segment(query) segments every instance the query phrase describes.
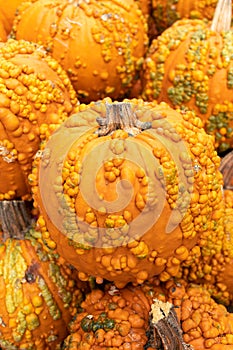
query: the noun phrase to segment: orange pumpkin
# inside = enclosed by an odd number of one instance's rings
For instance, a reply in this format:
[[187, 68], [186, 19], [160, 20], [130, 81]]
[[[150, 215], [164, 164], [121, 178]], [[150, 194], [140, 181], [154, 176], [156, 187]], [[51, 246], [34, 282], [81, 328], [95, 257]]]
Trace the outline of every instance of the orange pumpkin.
[[152, 0], [152, 15], [155, 25], [158, 34], [160, 34], [166, 29], [172, 25], [176, 21], [184, 18], [197, 19], [205, 19], [210, 20], [213, 18], [214, 12], [216, 8], [218, 0], [214, 0], [210, 1], [206, 0], [199, 1], [201, 0]]
[[164, 101], [168, 103], [172, 106], [177, 106], [194, 110], [197, 114], [203, 120], [206, 131], [215, 137], [215, 147], [220, 152], [225, 151], [233, 146], [233, 119], [232, 76], [233, 64], [232, 49], [233, 33], [230, 29], [231, 19], [231, 1], [225, 4], [223, 0], [216, 9], [215, 16], [211, 25], [203, 20], [197, 20], [185, 19], [177, 21], [169, 28], [162, 33], [158, 38], [153, 41], [146, 56], [142, 81], [143, 88], [142, 97], [147, 100], [157, 99], [159, 101]]
[[28, 182], [28, 175], [31, 170], [32, 160], [39, 148], [40, 143], [48, 132], [53, 130], [68, 117], [77, 102], [77, 97], [67, 75], [60, 65], [41, 48], [36, 44], [22, 40], [16, 41], [10, 38], [7, 42], [0, 45], [0, 155], [0, 168], [1, 176], [5, 180], [0, 182], [0, 200], [16, 198], [26, 198], [30, 197], [30, 186]]
[[76, 286], [74, 281], [71, 276], [71, 271], [68, 265], [63, 259], [53, 256], [43, 248], [33, 236], [29, 234], [26, 239], [19, 239], [9, 238], [0, 244], [0, 300], [1, 304], [0, 321], [0, 331], [1, 335], [0, 344], [1, 349], [7, 350], [12, 349], [35, 349], [40, 350], [49, 349], [54, 350], [68, 334], [68, 324], [82, 299], [82, 293]]
[[217, 304], [205, 287], [188, 283], [182, 280], [171, 280], [165, 284], [147, 283], [136, 287], [128, 286], [120, 290], [110, 283], [104, 290], [96, 289], [89, 293], [81, 305], [83, 310], [75, 315], [69, 326], [69, 334], [61, 346], [62, 350], [80, 349], [84, 346], [88, 349], [97, 350], [110, 348], [115, 350], [132, 349], [142, 350], [146, 349], [150, 350], [157, 349], [174, 350], [178, 349], [185, 350], [204, 350], [208, 349], [223, 350], [232, 350], [232, 337], [233, 315], [222, 305]]
[[[76, 315], [69, 325], [70, 334], [65, 340], [62, 346], [62, 350], [75, 349], [82, 349], [85, 343], [86, 349], [98, 350], [110, 348], [114, 350], [133, 349], [138, 350], [147, 349], [149, 350], [162, 348], [166, 350], [172, 350], [179, 349], [184, 350], [190, 349], [188, 345], [184, 343], [178, 319], [173, 305], [160, 299], [165, 299], [164, 295], [158, 293], [163, 293], [162, 288], [154, 288], [149, 285], [144, 285], [140, 287], [128, 286], [120, 290], [111, 284], [106, 286], [105, 290], [96, 289], [91, 292], [81, 304], [82, 311]], [[158, 295], [158, 299], [154, 298]]]
[[185, 112], [174, 110], [164, 103], [147, 103], [140, 100], [125, 100], [121, 103], [106, 99], [80, 108], [80, 112], [71, 116], [50, 138], [42, 150], [41, 159], [37, 158], [32, 171], [34, 201], [44, 219], [44, 224], [51, 239], [55, 241], [59, 253], [80, 271], [80, 279], [86, 279], [88, 275], [95, 276], [99, 282], [104, 278], [115, 282], [118, 288], [130, 282], [140, 283], [157, 274], [162, 282], [178, 274], [182, 264], [191, 264], [192, 260], [199, 251], [201, 236], [207, 236], [206, 250], [211, 249], [215, 235], [211, 232], [217, 227], [220, 236], [224, 230], [221, 216], [216, 215], [222, 210], [222, 175], [218, 170], [220, 159], [214, 149], [213, 138], [205, 133], [200, 119], [191, 111]]
[[[115, 99], [123, 97], [133, 86], [137, 71], [140, 67], [148, 44], [147, 31], [147, 23], [135, 0], [120, 1], [116, 0], [112, 1], [107, 0], [101, 1], [96, 0], [84, 1], [75, 0], [71, 2], [64, 0], [55, 1], [47, 0], [39, 1], [28, 1], [21, 6], [14, 22], [12, 35], [17, 39], [24, 39], [36, 42], [43, 46], [62, 66], [66, 70], [77, 93], [80, 101], [87, 102], [109, 96]], [[28, 30], [28, 23], [33, 23], [33, 30]]]

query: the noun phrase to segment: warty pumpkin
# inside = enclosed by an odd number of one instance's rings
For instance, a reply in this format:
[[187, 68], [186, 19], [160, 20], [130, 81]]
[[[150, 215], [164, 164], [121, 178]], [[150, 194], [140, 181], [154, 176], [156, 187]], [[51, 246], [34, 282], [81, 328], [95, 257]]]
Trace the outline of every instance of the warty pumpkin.
[[120, 350], [129, 349], [136, 350], [153, 349], [174, 350], [178, 349], [203, 350], [232, 350], [232, 337], [233, 315], [222, 305], [216, 303], [204, 286], [194, 284], [190, 284], [183, 280], [171, 280], [165, 283], [158, 283], [155, 279], [136, 287], [131, 285], [119, 290], [112, 284], [106, 285], [104, 289], [97, 288], [89, 293], [81, 304], [82, 308], [75, 316], [69, 324], [69, 334], [61, 346], [61, 350], [82, 349], [105, 349]]
[[40, 143], [44, 137], [44, 133], [54, 129], [68, 117], [77, 102], [76, 94], [66, 73], [57, 62], [35, 43], [30, 43], [24, 40], [17, 41], [10, 38], [7, 42], [0, 45], [0, 167], [1, 177], [5, 180], [0, 182], [0, 200], [8, 200], [14, 198], [22, 198], [26, 199], [30, 198], [30, 185], [28, 182], [28, 175], [31, 170], [32, 160], [39, 148]]
[[194, 110], [203, 121], [206, 131], [215, 137], [215, 146], [219, 153], [231, 148], [233, 144], [233, 124], [232, 71], [233, 67], [232, 52], [233, 33], [230, 29], [231, 23], [231, 1], [227, 0], [220, 0], [212, 23], [207, 22], [203, 20], [197, 20], [185, 19], [177, 21], [153, 41], [147, 54], [145, 59], [142, 80], [143, 89], [142, 96], [145, 100], [153, 100], [164, 101], [168, 103], [172, 106], [177, 106]]
[[0, 300], [1, 304], [0, 319], [0, 348], [6, 350], [13, 349], [54, 350], [68, 334], [68, 325], [73, 315], [77, 312], [77, 308], [82, 299], [82, 292], [78, 289], [72, 276], [72, 272], [68, 264], [58, 256], [53, 255], [46, 251], [34, 236], [35, 231], [33, 230], [24, 238], [19, 239], [13, 238], [8, 238], [0, 243]]
[[[134, 0], [121, 1], [75, 0], [70, 1], [62, 0], [53, 1], [49, 0], [41, 0], [39, 1], [28, 1], [19, 8], [13, 27], [11, 35], [17, 39], [24, 39], [36, 42], [43, 46], [62, 66], [66, 71], [78, 95], [79, 100], [86, 103], [109, 96], [115, 99], [121, 99], [130, 89], [134, 85], [138, 70], [141, 66], [144, 54], [148, 46], [147, 27], [147, 22], [137, 4]], [[33, 28], [28, 30], [28, 23], [33, 23]]]
[[222, 196], [222, 175], [218, 169], [220, 160], [214, 147], [213, 138], [204, 131], [201, 120], [191, 111], [174, 110], [165, 103], [147, 102], [135, 99], [122, 102], [112, 102], [109, 98], [89, 105], [80, 105], [79, 113], [73, 115], [55, 132], [51, 136], [41, 153], [41, 158], [36, 158], [31, 176], [34, 202], [39, 209], [50, 238], [56, 242], [58, 252], [80, 271], [80, 278], [84, 279], [91, 275], [101, 281], [105, 279], [113, 281], [119, 288], [130, 282], [141, 283], [156, 274], [163, 281], [178, 274], [181, 266], [184, 262], [191, 263], [200, 250], [200, 240], [203, 234], [213, 244], [216, 227], [220, 236], [224, 230], [221, 216]]
[[204, 0], [152, 0], [152, 10], [151, 15], [155, 24], [158, 36], [166, 29], [172, 25], [176, 21], [184, 18], [197, 19], [201, 19], [212, 20], [214, 15], [218, 0], [210, 0], [212, 1]]
[[[70, 334], [65, 340], [61, 348], [63, 350], [79, 349], [94, 350], [106, 349], [119, 350], [129, 349], [134, 350], [153, 349], [176, 350], [174, 349], [187, 350], [191, 348], [183, 340], [180, 325], [174, 307], [171, 303], [164, 301], [164, 294], [159, 294], [162, 288], [155, 291], [152, 286], [148, 285], [137, 287], [127, 286], [119, 291], [113, 284], [109, 284], [102, 290], [96, 289], [86, 296], [86, 299], [81, 303], [82, 311], [76, 314], [74, 318], [69, 325], [69, 330]], [[157, 293], [158, 299], [154, 297]]]

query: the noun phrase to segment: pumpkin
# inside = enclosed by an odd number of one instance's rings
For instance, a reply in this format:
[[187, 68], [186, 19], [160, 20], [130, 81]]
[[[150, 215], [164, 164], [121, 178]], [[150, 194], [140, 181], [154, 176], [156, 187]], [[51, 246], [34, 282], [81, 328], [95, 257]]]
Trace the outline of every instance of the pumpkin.
[[[112, 284], [106, 286], [104, 290], [96, 289], [86, 296], [86, 299], [81, 303], [82, 311], [76, 314], [74, 318], [69, 325], [69, 330], [70, 334], [65, 340], [61, 348], [62, 350], [75, 349], [82, 349], [85, 345], [85, 349], [97, 350], [110, 348], [114, 350], [133, 349], [162, 349], [166, 350], [185, 349], [189, 349], [189, 345], [185, 344], [182, 338], [182, 332], [175, 311], [174, 307], [171, 303], [162, 301], [163, 297], [156, 292], [148, 285], [137, 287], [128, 286], [119, 290]], [[157, 293], [160, 299], [152, 299]]]
[[6, 34], [7, 35], [9, 34], [12, 28], [13, 22], [14, 17], [16, 13], [18, 6], [25, 0], [9, 0], [7, 1], [7, 5], [6, 7], [6, 3], [4, 0], [0, 0], [0, 20], [3, 24]]
[[146, 349], [150, 350], [155, 349], [173, 350], [178, 349], [203, 350], [207, 349], [224, 350], [231, 350], [232, 344], [232, 337], [233, 315], [222, 305], [217, 304], [203, 285], [189, 284], [183, 280], [171, 280], [165, 283], [157, 284], [156, 279], [135, 288], [131, 285], [119, 290], [112, 284], [107, 284], [104, 289], [96, 289], [90, 292], [81, 304], [82, 308], [74, 317], [69, 325], [69, 334], [61, 345], [61, 350], [82, 349], [85, 345], [85, 349], [105, 349], [109, 347], [114, 350], [133, 349], [141, 350]]
[[27, 199], [31, 197], [30, 192], [30, 185], [28, 182], [28, 174], [30, 173], [33, 159], [45, 134], [54, 129], [68, 117], [77, 102], [76, 94], [70, 82], [66, 73], [57, 62], [35, 43], [30, 43], [26, 41], [9, 39], [7, 42], [0, 45], [0, 167], [1, 175], [4, 180], [0, 182], [0, 200], [7, 200], [15, 198], [20, 198]]
[[1, 335], [0, 344], [1, 349], [55, 349], [58, 344], [67, 336], [68, 332], [67, 326], [82, 299], [82, 293], [75, 285], [75, 281], [71, 277], [71, 270], [64, 260], [57, 256], [49, 254], [43, 247], [34, 237], [34, 229], [30, 235], [30, 231], [24, 239], [8, 238], [0, 244], [0, 299], [1, 303], [0, 322], [0, 331]]
[[225, 306], [217, 303], [212, 297], [210, 292], [202, 285], [190, 283], [183, 280], [174, 281], [170, 280], [164, 287], [165, 301], [169, 302], [174, 305], [180, 322], [181, 331], [183, 332], [183, 339], [187, 344], [191, 345], [191, 349], [198, 350], [203, 350], [207, 349], [216, 350], [231, 350], [232, 346], [232, 336], [233, 314], [228, 311]]
[[176, 21], [184, 18], [197, 19], [203, 19], [212, 20], [217, 4], [218, 0], [210, 0], [212, 1], [204, 0], [200, 1], [196, 0], [152, 0], [152, 17], [159, 36], [162, 32], [166, 29], [172, 25]]
[[[138, 70], [141, 66], [144, 54], [148, 46], [147, 23], [135, 0], [119, 1], [106, 1], [91, 0], [87, 2], [83, 0], [68, 1], [64, 0], [53, 1], [49, 0], [41, 0], [39, 1], [29, 1], [20, 7], [13, 26], [12, 36], [17, 39], [23, 39], [36, 42], [43, 46], [62, 66], [66, 71], [78, 95], [79, 100], [86, 103], [109, 96], [115, 99], [121, 99], [130, 89], [134, 85]], [[33, 30], [28, 30], [28, 24], [33, 23]]]
[[41, 214], [50, 239], [55, 241], [58, 252], [80, 272], [80, 280], [94, 275], [99, 282], [106, 279], [114, 282], [119, 289], [129, 282], [139, 284], [157, 274], [162, 282], [177, 275], [182, 264], [199, 263], [195, 256], [200, 253], [201, 236], [205, 237], [206, 251], [211, 251], [216, 238], [215, 228], [220, 236], [223, 232], [222, 214], [223, 209], [222, 190], [223, 178], [218, 169], [220, 160], [214, 147], [213, 138], [204, 131], [201, 120], [191, 111], [174, 110], [165, 103], [147, 102], [135, 99], [118, 102], [107, 98], [101, 101], [79, 106], [79, 112], [70, 116], [51, 136], [42, 149], [41, 158], [36, 158], [31, 175], [34, 202]]
[[223, 152], [231, 148], [233, 144], [232, 87], [232, 71], [233, 67], [232, 52], [232, 47], [233, 33], [230, 29], [231, 15], [231, 1], [225, 2], [220, 0], [211, 26], [203, 20], [197, 20], [185, 19], [177, 21], [169, 28], [162, 33], [158, 38], [153, 41], [146, 56], [142, 80], [143, 89], [142, 96], [145, 100], [151, 100], [155, 99], [169, 103], [172, 107], [177, 106], [194, 110], [203, 121], [206, 131], [215, 137], [215, 147], [219, 152]]

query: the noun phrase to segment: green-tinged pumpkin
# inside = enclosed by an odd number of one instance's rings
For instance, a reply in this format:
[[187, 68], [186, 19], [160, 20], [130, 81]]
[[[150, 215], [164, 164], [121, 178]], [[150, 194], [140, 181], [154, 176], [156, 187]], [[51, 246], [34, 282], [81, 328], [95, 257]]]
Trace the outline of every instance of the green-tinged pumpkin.
[[181, 266], [190, 264], [194, 261], [198, 262], [203, 237], [205, 237], [205, 249], [209, 255], [213, 253], [213, 244], [217, 244], [216, 251], [222, 250], [221, 242], [217, 243], [224, 233], [222, 218], [224, 209], [222, 193], [223, 180], [219, 168], [220, 160], [214, 147], [213, 137], [208, 135], [203, 129], [201, 120], [191, 111], [174, 110], [166, 104], [148, 103], [138, 100], [124, 100], [124, 102], [112, 102], [109, 98], [86, 106], [80, 105], [80, 112], [71, 116], [49, 139], [41, 153], [41, 159], [36, 158], [31, 176], [35, 204], [39, 209], [50, 237], [57, 245], [58, 252], [77, 269], [82, 277], [95, 276], [100, 281], [104, 279], [114, 281], [117, 287], [126, 285], [128, 282], [141, 283], [157, 274], [162, 282], [180, 273]]
[[49, 349], [54, 350], [67, 335], [69, 331], [67, 327], [73, 315], [77, 312], [77, 308], [82, 299], [82, 294], [75, 284], [75, 280], [71, 278], [72, 272], [68, 264], [58, 256], [52, 255], [47, 251], [43, 247], [34, 237], [29, 235], [24, 239], [19, 239], [9, 238], [0, 244], [0, 300], [1, 304], [0, 319], [0, 347], [5, 350], [14, 349], [47, 350]]
[[233, 48], [232, 44], [233, 40], [233, 32], [230, 28], [231, 22], [231, 1], [226, 2], [220, 1], [212, 23], [201, 20], [183, 19], [176, 22], [153, 41], [146, 56], [142, 80], [143, 89], [142, 96], [145, 100], [153, 100], [164, 101], [168, 103], [172, 106], [177, 106], [194, 110], [203, 121], [206, 131], [215, 137], [215, 146], [220, 153], [233, 147], [233, 82], [232, 78], [233, 66]]
[[110, 284], [104, 290], [96, 289], [91, 292], [86, 298], [81, 305], [82, 311], [76, 315], [69, 325], [69, 335], [65, 340], [62, 346], [62, 350], [75, 349], [98, 350], [104, 349], [121, 350], [126, 349], [141, 350], [146, 349], [150, 350], [154, 349], [175, 350], [175, 349], [186, 350], [190, 349], [189, 345], [183, 341], [179, 322], [174, 307], [171, 303], [164, 301], [164, 296], [162, 288], [154, 288], [149, 285], [138, 287], [129, 286], [119, 290], [114, 286]]
[[[120, 99], [128, 93], [135, 82], [138, 70], [141, 66], [145, 52], [148, 46], [147, 27], [147, 22], [138, 5], [134, 0], [115, 1], [103, 0], [105, 1], [92, 0], [88, 1], [82, 0], [65, 1], [42, 0], [38, 1], [28, 1], [22, 4], [16, 17], [11, 35], [17, 39], [24, 39], [36, 42], [43, 46], [62, 66], [66, 71], [78, 95], [79, 100], [86, 103], [109, 96], [115, 99]], [[28, 30], [29, 23], [33, 23], [33, 30]]]
[[184, 18], [197, 19], [201, 19], [212, 20], [217, 4], [218, 0], [165, 0], [152, 0], [152, 17], [158, 34], [160, 34], [166, 29], [172, 25], [176, 21]]
[[40, 142], [45, 138], [45, 133], [53, 130], [66, 119], [73, 109], [77, 102], [77, 97], [65, 71], [61, 67], [56, 60], [49, 56], [43, 49], [36, 44], [21, 40], [17, 41], [10, 39], [5, 43], [0, 43], [0, 167], [1, 177], [5, 180], [0, 182], [0, 200], [7, 200], [15, 198], [26, 198], [30, 197], [30, 185], [28, 182], [28, 176], [31, 171], [32, 161], [38, 150]]
[[120, 290], [110, 283], [105, 290], [96, 289], [92, 291], [81, 304], [82, 311], [77, 313], [69, 325], [69, 334], [61, 347], [62, 350], [74, 350], [78, 349], [95, 350], [107, 349], [118, 350], [130, 349], [137, 350], [151, 350], [155, 349], [172, 350], [208, 350], [232, 350], [232, 342], [233, 315], [222, 305], [217, 304], [205, 287], [194, 284], [189, 284], [182, 280], [171, 280], [167, 283], [158, 285], [158, 281], [147, 282], [139, 287], [128, 286]]

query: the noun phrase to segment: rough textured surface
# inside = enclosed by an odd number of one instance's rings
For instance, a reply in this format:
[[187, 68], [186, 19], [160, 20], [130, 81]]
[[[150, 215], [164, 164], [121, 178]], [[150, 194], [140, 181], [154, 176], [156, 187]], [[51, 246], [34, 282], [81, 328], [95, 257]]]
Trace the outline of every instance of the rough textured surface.
[[[87, 102], [109, 96], [115, 99], [119, 99], [127, 93], [133, 85], [137, 70], [141, 65], [148, 42], [146, 21], [136, 2], [132, 0], [97, 1], [75, 0], [71, 1], [59, 0], [53, 1], [47, 0], [29, 1], [20, 8], [13, 27], [12, 35], [17, 39], [24, 39], [37, 42], [45, 48], [62, 66], [66, 70], [77, 93], [80, 101]], [[33, 30], [28, 30], [29, 23], [34, 23]]]
[[[201, 278], [209, 282], [211, 273], [210, 261], [218, 259], [212, 269], [214, 277], [227, 263], [223, 254], [224, 221], [223, 180], [219, 168], [220, 160], [214, 148], [213, 138], [203, 130], [201, 120], [192, 113], [171, 109], [167, 104], [145, 103], [141, 100], [127, 100], [133, 111], [141, 122], [151, 122], [152, 128], [139, 131], [136, 136], [131, 136], [124, 130], [116, 130], [105, 136], [97, 136], [98, 125], [96, 118], [100, 118], [100, 124], [104, 127], [103, 121], [106, 117], [106, 104], [112, 103], [107, 100], [84, 107], [82, 112], [73, 115], [51, 137], [42, 153], [42, 159], [37, 159], [32, 173], [34, 180], [33, 191], [36, 204], [41, 210], [40, 226], [47, 230], [50, 238], [56, 242], [58, 251], [80, 271], [80, 276], [85, 279], [89, 275], [114, 281], [118, 287], [130, 282], [140, 283], [157, 274], [162, 282], [173, 276], [185, 276], [194, 281]], [[109, 202], [117, 206], [117, 183], [126, 184], [123, 180], [128, 181], [120, 207], [109, 207]], [[149, 208], [147, 217], [144, 208]], [[131, 145], [137, 148], [132, 150]]]
[[31, 170], [32, 160], [39, 148], [39, 144], [45, 137], [46, 129], [52, 131], [68, 117], [77, 102], [77, 98], [74, 90], [65, 72], [58, 63], [36, 44], [23, 41], [17, 41], [10, 39], [5, 43], [0, 43], [0, 160], [0, 168], [1, 176], [5, 180], [0, 182], [0, 200], [7, 200], [15, 198], [25, 198], [30, 196], [30, 185], [27, 178]]

